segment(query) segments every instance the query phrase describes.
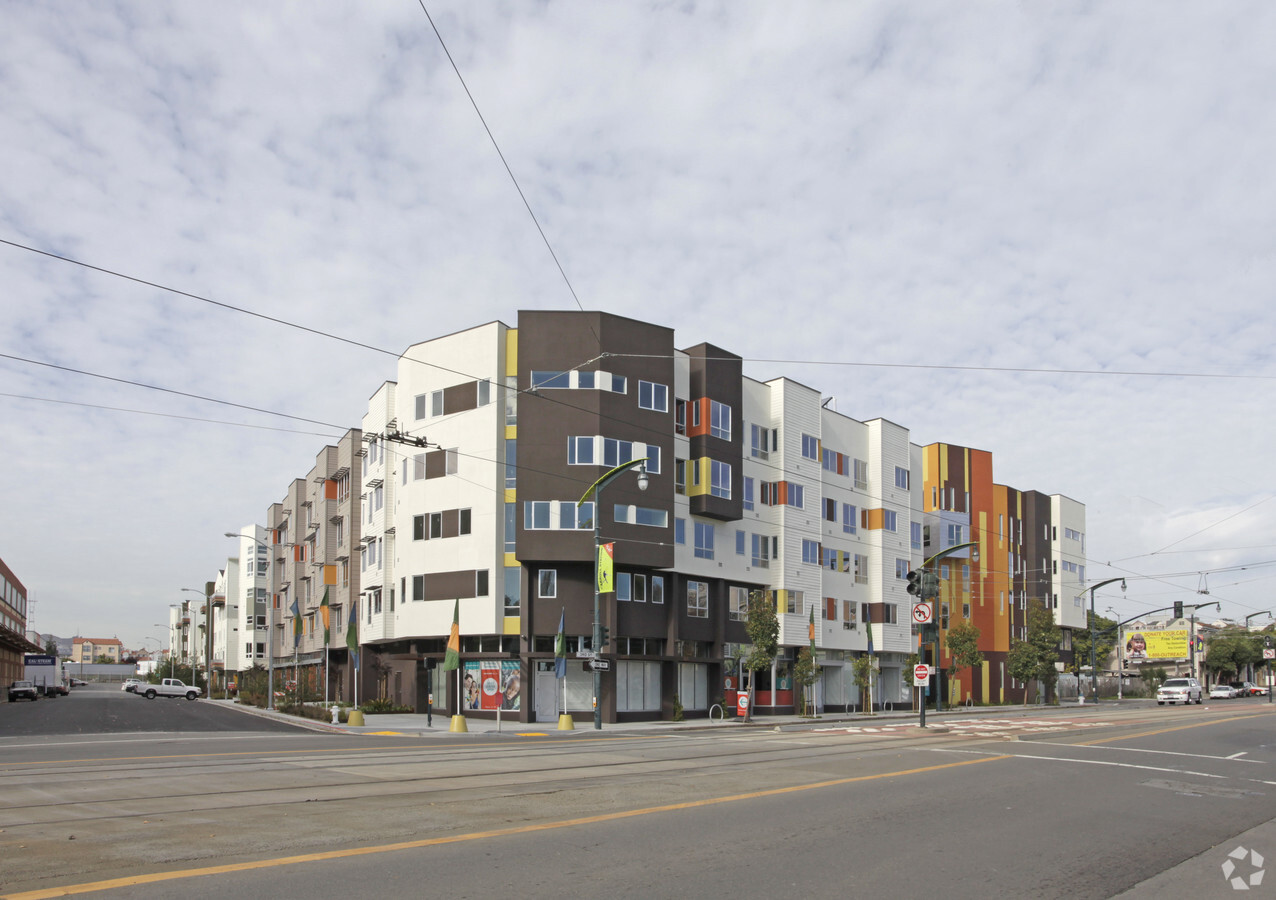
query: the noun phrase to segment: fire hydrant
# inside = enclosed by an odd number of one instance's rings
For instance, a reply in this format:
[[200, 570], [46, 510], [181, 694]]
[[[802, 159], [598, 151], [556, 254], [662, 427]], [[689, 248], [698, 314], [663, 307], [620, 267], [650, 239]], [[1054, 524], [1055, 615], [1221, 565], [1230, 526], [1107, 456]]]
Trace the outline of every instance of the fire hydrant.
[[331, 708], [332, 720], [332, 724], [340, 724], [339, 710], [340, 710], [339, 706], [333, 705]]

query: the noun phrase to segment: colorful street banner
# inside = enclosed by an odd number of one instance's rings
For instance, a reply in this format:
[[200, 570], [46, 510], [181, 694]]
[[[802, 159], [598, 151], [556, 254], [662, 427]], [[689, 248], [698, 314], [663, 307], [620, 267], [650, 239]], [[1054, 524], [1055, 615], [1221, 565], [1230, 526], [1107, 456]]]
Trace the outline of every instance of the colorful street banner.
[[459, 598], [454, 604], [454, 616], [443, 662], [441, 667], [441, 671], [450, 671], [458, 668], [460, 663], [459, 656], [460, 645], [459, 626]]
[[1188, 658], [1188, 629], [1126, 629], [1123, 635], [1125, 643], [1124, 659], [1136, 663], [1148, 660], [1182, 660]]
[[614, 591], [614, 543], [603, 543], [598, 546], [598, 561], [597, 565], [598, 575], [597, 589], [599, 593], [609, 593]]
[[324, 642], [325, 649], [328, 647], [330, 640], [330, 619], [329, 588], [325, 587], [320, 606], [320, 613], [323, 626]]
[[302, 620], [297, 598], [291, 603], [291, 611], [293, 616], [294, 644], [294, 648], [298, 646], [302, 633]]
[[555, 672], [556, 678], [561, 679], [566, 677], [566, 653], [565, 620], [565, 606], [560, 614], [560, 622], [558, 632], [555, 641]]
[[359, 664], [358, 659], [358, 628], [357, 601], [351, 599], [351, 605], [348, 622], [346, 636], [346, 644], [351, 656], [354, 668], [358, 669]]

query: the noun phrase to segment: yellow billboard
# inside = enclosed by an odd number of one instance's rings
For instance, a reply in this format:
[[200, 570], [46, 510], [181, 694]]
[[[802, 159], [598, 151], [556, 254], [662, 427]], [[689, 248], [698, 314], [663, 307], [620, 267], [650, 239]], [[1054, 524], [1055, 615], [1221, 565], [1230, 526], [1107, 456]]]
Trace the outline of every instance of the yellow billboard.
[[1125, 642], [1124, 657], [1127, 661], [1138, 662], [1144, 660], [1179, 660], [1188, 658], [1188, 629], [1131, 629], [1124, 632]]

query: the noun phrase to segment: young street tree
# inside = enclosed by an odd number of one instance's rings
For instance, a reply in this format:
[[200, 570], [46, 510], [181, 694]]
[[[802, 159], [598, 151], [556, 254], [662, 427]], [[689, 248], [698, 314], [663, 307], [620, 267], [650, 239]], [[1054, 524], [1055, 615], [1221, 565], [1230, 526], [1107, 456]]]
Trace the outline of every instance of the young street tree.
[[743, 663], [749, 673], [748, 702], [745, 718], [746, 723], [751, 721], [755, 697], [756, 672], [763, 669], [769, 669], [775, 659], [778, 648], [778, 619], [773, 601], [763, 590], [750, 593], [746, 629], [751, 645], [750, 652]]
[[1043, 696], [1047, 696], [1057, 681], [1058, 674], [1055, 664], [1058, 659], [1058, 649], [1061, 638], [1061, 631], [1054, 623], [1052, 613], [1039, 598], [1029, 601], [1027, 612], [1027, 641], [1015, 641], [1007, 655], [1007, 672], [1015, 679], [1026, 683], [1034, 680], [1040, 682]]
[[960, 668], [970, 668], [972, 672], [971, 683], [973, 687], [973, 669], [983, 663], [985, 658], [978, 646], [980, 629], [968, 620], [961, 620], [950, 628], [945, 637], [945, 643], [951, 658], [948, 674], [951, 683]]
[[872, 656], [864, 655], [854, 659], [852, 665], [853, 679], [860, 691], [861, 703], [861, 711], [871, 715], [873, 713], [871, 695], [871, 688], [873, 676], [876, 670]]
[[814, 715], [813, 696], [810, 696], [809, 688], [819, 679], [820, 667], [813, 657], [809, 647], [803, 646], [799, 652], [793, 674], [794, 685], [802, 691], [803, 715]]

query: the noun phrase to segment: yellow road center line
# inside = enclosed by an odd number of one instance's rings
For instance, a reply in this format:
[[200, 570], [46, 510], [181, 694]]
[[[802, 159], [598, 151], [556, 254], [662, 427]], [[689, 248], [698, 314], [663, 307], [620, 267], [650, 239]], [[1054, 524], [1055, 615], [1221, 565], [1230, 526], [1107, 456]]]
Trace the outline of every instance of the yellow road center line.
[[875, 780], [921, 774], [965, 766], [1017, 758], [1010, 754], [869, 775], [857, 776], [733, 795], [563, 820], [391, 844], [291, 856], [279, 858], [149, 874], [0, 895], [0, 900], [40, 900], [188, 878], [240, 872], [313, 862], [349, 858], [579, 826], [649, 815], [782, 795]]
[[1092, 740], [1078, 743], [1074, 746], [1089, 746], [1169, 733], [1173, 732], [1254, 718], [1269, 716], [1274, 713], [1262, 713], [1234, 716], [1226, 718], [1179, 725], [1142, 732]]

